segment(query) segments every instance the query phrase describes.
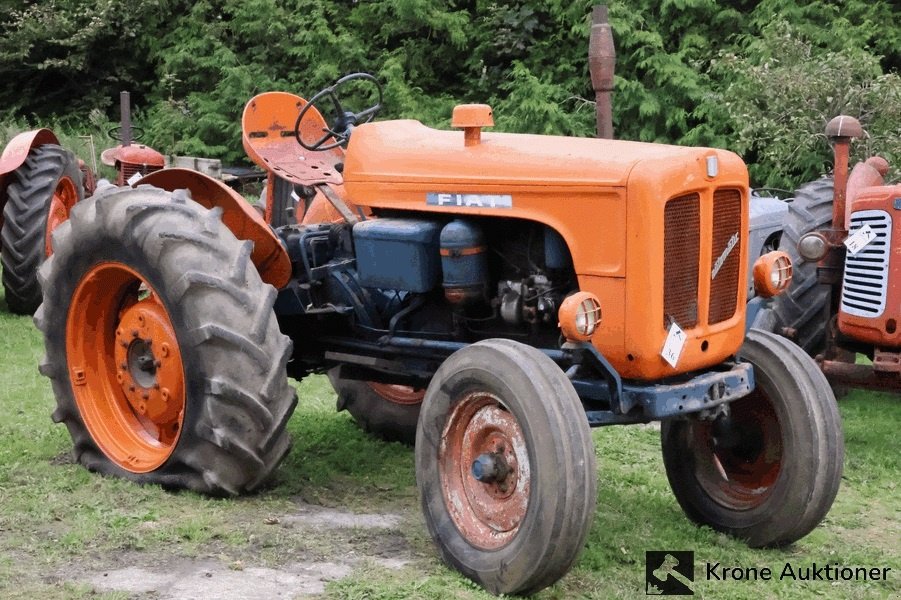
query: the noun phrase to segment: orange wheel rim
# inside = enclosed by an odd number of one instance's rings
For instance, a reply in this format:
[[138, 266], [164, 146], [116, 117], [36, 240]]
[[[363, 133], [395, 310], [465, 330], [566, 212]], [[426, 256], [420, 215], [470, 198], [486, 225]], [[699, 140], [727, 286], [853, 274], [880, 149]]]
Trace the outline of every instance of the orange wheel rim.
[[370, 388], [383, 399], [395, 404], [406, 405], [413, 405], [420, 404], [425, 396], [425, 389], [417, 389], [409, 386], [374, 382], [367, 382]]
[[496, 550], [508, 544], [516, 535], [528, 509], [531, 484], [531, 469], [524, 434], [516, 419], [493, 393], [475, 392], [467, 395], [453, 406], [442, 434], [439, 449], [439, 476], [446, 507], [455, 526], [470, 544], [486, 550]]
[[171, 456], [182, 430], [186, 401], [185, 378], [178, 342], [167, 311], [157, 294], [141, 275], [131, 268], [118, 262], [104, 262], [92, 267], [79, 283], [69, 308], [66, 332], [67, 365], [76, 403], [84, 422], [94, 441], [109, 459], [122, 468], [133, 473], [146, 473], [158, 468]]
[[63, 177], [59, 182], [50, 201], [45, 234], [45, 256], [49, 257], [52, 253], [52, 233], [59, 225], [68, 220], [70, 212], [78, 200], [78, 195], [75, 183], [68, 177]]

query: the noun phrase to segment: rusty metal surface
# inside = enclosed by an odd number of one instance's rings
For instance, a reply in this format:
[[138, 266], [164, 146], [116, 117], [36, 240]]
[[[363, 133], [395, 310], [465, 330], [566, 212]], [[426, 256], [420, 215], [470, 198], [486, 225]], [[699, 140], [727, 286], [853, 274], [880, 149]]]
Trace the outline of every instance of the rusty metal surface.
[[874, 370], [878, 373], [886, 373], [893, 374], [897, 376], [901, 376], [901, 352], [886, 351], [877, 349], [874, 354], [873, 365], [874, 363]]
[[607, 139], [613, 139], [614, 135], [612, 120], [612, 92], [614, 88], [614, 77], [616, 57], [615, 46], [611, 27], [608, 21], [608, 11], [606, 5], [595, 5], [592, 12], [592, 21], [588, 53], [589, 68], [593, 87], [595, 93], [596, 109], [597, 137]]
[[880, 391], [901, 391], [901, 372], [877, 371], [873, 365], [853, 364], [845, 362], [825, 360], [820, 362], [821, 368], [831, 383], [840, 384]]
[[[442, 491], [447, 507], [455, 526], [471, 545], [487, 550], [502, 548], [515, 536], [528, 509], [531, 479], [531, 469], [524, 434], [515, 418], [503, 405], [499, 398], [487, 392], [473, 392], [457, 401], [448, 417], [439, 446], [439, 466]], [[482, 480], [477, 479], [474, 473], [475, 461], [486, 461], [496, 465], [493, 473]]]
[[222, 207], [222, 221], [238, 239], [253, 241], [254, 246], [251, 258], [263, 281], [279, 289], [289, 282], [291, 274], [291, 266], [289, 257], [280, 240], [264, 220], [262, 216], [247, 203], [242, 196], [220, 181], [192, 170], [172, 168], [160, 170], [144, 177], [136, 185], [148, 184], [170, 191], [181, 189], [189, 189], [193, 200], [206, 208]]
[[714, 264], [712, 269], [720, 268], [711, 273], [711, 280], [708, 315], [708, 324], [716, 324], [731, 318], [737, 309], [737, 297], [738, 281], [741, 263], [741, 255], [738, 245], [740, 241], [740, 231], [736, 226], [741, 223], [742, 201], [741, 195], [737, 190], [719, 189], [714, 192], [713, 209], [712, 251], [715, 262], [719, 256], [726, 256], [725, 260]]
[[[306, 100], [293, 94], [282, 92], [267, 92], [252, 98], [245, 107], [242, 119], [242, 143], [248, 155], [258, 166], [289, 181], [302, 185], [337, 184], [343, 183], [343, 178], [336, 166], [344, 161], [344, 151], [339, 147], [321, 152], [306, 150], [299, 145], [294, 135], [294, 124], [301, 108], [306, 105]], [[316, 108], [312, 107], [302, 123], [302, 132], [309, 132], [311, 137], [320, 137], [327, 124]]]
[[698, 306], [698, 282], [700, 255], [700, 197], [697, 192], [672, 199], [666, 203], [664, 219], [664, 305], [663, 326], [667, 329], [671, 318], [683, 329], [695, 327], [699, 323]]

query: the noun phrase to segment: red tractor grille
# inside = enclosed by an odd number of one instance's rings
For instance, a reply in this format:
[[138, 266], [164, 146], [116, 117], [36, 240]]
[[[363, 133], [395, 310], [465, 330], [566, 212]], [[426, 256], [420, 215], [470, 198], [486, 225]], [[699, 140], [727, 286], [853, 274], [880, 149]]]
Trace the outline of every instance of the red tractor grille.
[[665, 208], [664, 225], [664, 327], [668, 328], [671, 322], [676, 322], [683, 330], [698, 325], [698, 284], [700, 245], [700, 196], [696, 192], [674, 198], [668, 201]]
[[740, 267], [741, 217], [742, 205], [740, 192], [736, 190], [721, 189], [715, 191], [713, 203], [713, 217], [711, 281], [709, 303], [708, 324], [715, 324], [731, 318], [735, 313], [737, 306], [737, 292]]
[[148, 165], [126, 162], [120, 162], [120, 171], [122, 175], [122, 184], [127, 181], [136, 173], [141, 173], [143, 177], [162, 168], [162, 167], [154, 165]]

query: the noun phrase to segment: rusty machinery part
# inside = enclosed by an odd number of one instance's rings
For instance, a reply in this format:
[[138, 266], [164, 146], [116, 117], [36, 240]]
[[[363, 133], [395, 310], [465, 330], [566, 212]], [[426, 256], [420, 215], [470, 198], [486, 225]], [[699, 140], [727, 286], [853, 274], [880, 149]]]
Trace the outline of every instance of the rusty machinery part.
[[418, 419], [425, 390], [409, 386], [348, 379], [340, 377], [340, 367], [336, 367], [328, 371], [328, 378], [338, 396], [337, 405], [338, 411], [347, 410], [361, 429], [385, 441], [395, 441], [410, 445], [414, 444]]
[[788, 255], [793, 265], [792, 280], [785, 292], [775, 296], [769, 308], [767, 317], [758, 319], [758, 323], [766, 323], [766, 329], [791, 339], [810, 355], [815, 356], [825, 350], [827, 339], [827, 325], [831, 315], [829, 286], [818, 282], [818, 264], [804, 259], [799, 253], [798, 243], [802, 237], [811, 232], [826, 230], [831, 227], [833, 212], [833, 181], [829, 178], [822, 178], [803, 185], [797, 190], [793, 201], [788, 204], [789, 209], [779, 249]]
[[210, 209], [218, 208], [222, 210], [222, 221], [238, 239], [253, 242], [252, 261], [263, 281], [279, 289], [289, 282], [291, 274], [291, 266], [286, 250], [279, 239], [261, 216], [242, 196], [222, 182], [206, 175], [189, 169], [171, 168], [154, 172], [137, 181], [137, 185], [148, 184], [169, 191], [184, 189], [190, 190], [193, 200], [205, 208]]
[[614, 39], [608, 16], [608, 9], [606, 5], [595, 5], [592, 11], [588, 55], [589, 70], [593, 89], [595, 93], [596, 113], [596, 129], [597, 137], [607, 139], [613, 139], [612, 106], [612, 92], [614, 88], [614, 79], [616, 56]]
[[[294, 126], [298, 111], [308, 103], [298, 95], [282, 92], [266, 92], [253, 97], [245, 106], [242, 116], [242, 144], [249, 158], [262, 169], [279, 177], [295, 183], [309, 186], [327, 183], [340, 184], [343, 180], [339, 165], [343, 165], [345, 154], [343, 148], [337, 147], [323, 152], [299, 150], [295, 137]], [[327, 125], [319, 111], [314, 107], [309, 110], [301, 126], [301, 135], [318, 136]]]
[[25, 161], [12, 175], [12, 180], [6, 189], [7, 201], [3, 211], [1, 263], [3, 270], [2, 280], [10, 310], [19, 314], [32, 314], [41, 303], [41, 291], [37, 276], [37, 269], [52, 252], [51, 237], [54, 230], [67, 219], [73, 206], [83, 198], [82, 176], [77, 161], [71, 152], [55, 144], [45, 144], [31, 149]]
[[805, 536], [826, 516], [840, 485], [844, 452], [841, 423], [836, 402], [822, 373], [814, 361], [795, 345], [780, 336], [767, 332], [750, 330], [739, 357], [753, 365], [757, 387], [750, 395], [728, 404], [728, 411], [705, 418], [670, 419], [662, 423], [662, 453], [670, 485], [685, 513], [695, 522], [746, 540], [751, 547], [785, 546]]
[[[354, 127], [370, 122], [382, 108], [383, 96], [382, 86], [376, 78], [370, 74], [360, 72], [343, 76], [330, 86], [319, 91], [301, 108], [294, 125], [294, 133], [296, 141], [305, 149], [311, 151], [327, 151], [340, 146], [345, 148]], [[366, 81], [375, 86], [378, 94], [378, 100], [373, 104], [362, 110], [354, 112], [346, 110], [338, 95], [338, 90], [354, 81]], [[332, 121], [322, 128], [321, 135], [311, 142], [305, 140], [302, 134], [305, 128], [301, 126], [306, 116], [314, 107], [318, 109], [320, 103], [330, 102], [333, 113]]]
[[451, 355], [437, 371], [425, 394], [416, 442], [416, 472], [426, 524], [445, 561], [495, 594], [527, 594], [552, 584], [567, 572], [583, 547], [593, 516], [596, 499], [595, 453], [586, 419], [575, 389], [557, 365], [535, 348], [511, 340], [491, 339], [468, 346]]
[[253, 243], [236, 239], [223, 223], [220, 210], [207, 210], [192, 201], [187, 190], [171, 193], [146, 186], [134, 190], [108, 187], [76, 206], [55, 237], [55, 252], [39, 271], [46, 297], [34, 320], [45, 336], [46, 354], [40, 372], [50, 378], [57, 401], [53, 419], [66, 424], [73, 439], [75, 459], [93, 471], [149, 483], [219, 495], [237, 494], [257, 488], [272, 472], [291, 446], [284, 427], [297, 401], [284, 373], [293, 344], [280, 333], [273, 309], [276, 291], [262, 282], [250, 259]]

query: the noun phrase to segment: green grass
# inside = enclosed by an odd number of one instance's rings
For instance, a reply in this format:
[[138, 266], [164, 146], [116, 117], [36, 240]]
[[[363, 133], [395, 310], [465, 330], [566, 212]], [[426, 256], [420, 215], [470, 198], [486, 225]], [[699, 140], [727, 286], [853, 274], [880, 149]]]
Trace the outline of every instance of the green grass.
[[[334, 396], [325, 378], [315, 376], [298, 385], [301, 403], [289, 426], [296, 444], [269, 488], [246, 498], [219, 500], [96, 476], [69, 460], [70, 440], [65, 428], [50, 421], [54, 401], [48, 382], [36, 372], [43, 344], [30, 319], [8, 314], [0, 296], [0, 576], [0, 598], [128, 598], [128, 593], [100, 593], [84, 582], [84, 573], [134, 564], [151, 566], [179, 559], [211, 560], [225, 568], [283, 567], [297, 561], [340, 560], [352, 554], [363, 559], [349, 577], [327, 584], [327, 598], [391, 599], [490, 598], [475, 585], [441, 565], [418, 512], [412, 452], [403, 446], [375, 441], [356, 429], [347, 415], [334, 413]], [[630, 598], [643, 595], [645, 550], [695, 550], [698, 565], [695, 589], [700, 596], [719, 598], [901, 597], [901, 503], [899, 499], [901, 400], [895, 396], [854, 391], [841, 402], [847, 451], [842, 490], [827, 520], [810, 535], [787, 550], [751, 550], [739, 542], [705, 528], [697, 528], [684, 517], [669, 490], [659, 455], [659, 432], [649, 427], [608, 428], [594, 432], [599, 468], [598, 509], [586, 549], [572, 572], [538, 598]], [[787, 560], [796, 565], [831, 562], [892, 568], [888, 583], [766, 582], [706, 582], [701, 567], [706, 560], [732, 565], [780, 568]], [[314, 529], [290, 526], [287, 519], [303, 502], [355, 512], [398, 514], [403, 522], [398, 529]], [[403, 557], [408, 563], [400, 569], [387, 569], [375, 560], [379, 558]]]

